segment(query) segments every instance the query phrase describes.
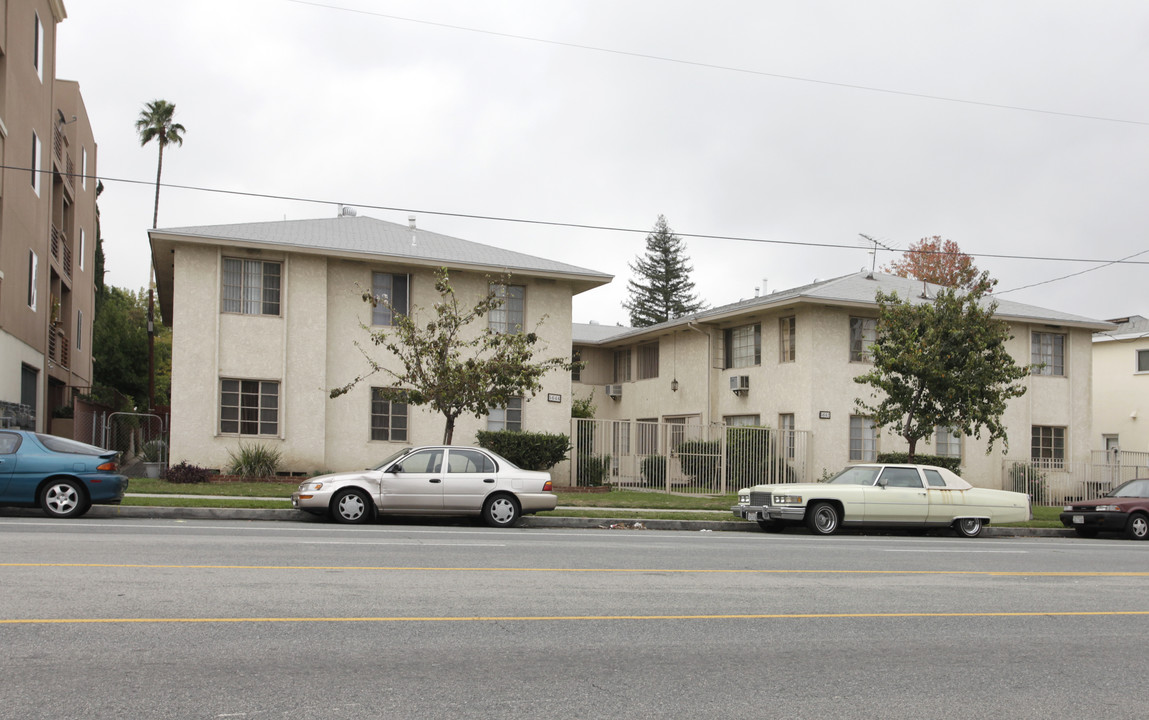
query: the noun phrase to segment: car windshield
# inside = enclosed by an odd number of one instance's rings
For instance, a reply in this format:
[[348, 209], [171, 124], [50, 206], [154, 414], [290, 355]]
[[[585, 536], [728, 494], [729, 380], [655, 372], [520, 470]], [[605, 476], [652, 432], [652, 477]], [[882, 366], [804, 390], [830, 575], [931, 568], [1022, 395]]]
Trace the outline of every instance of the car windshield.
[[52, 452], [98, 456], [106, 454], [113, 451], [103, 449], [87, 444], [61, 437], [41, 434], [36, 434], [35, 437], [43, 446]]
[[415, 448], [409, 447], [400, 450], [387, 457], [387, 458], [377, 465], [370, 469], [374, 470], [380, 470], [400, 458], [410, 453]]
[[881, 470], [881, 467], [862, 466], [845, 469], [827, 482], [837, 484], [844, 484], [872, 486]]
[[1109, 493], [1108, 497], [1149, 497], [1149, 479], [1140, 479], [1130, 481], [1117, 488]]

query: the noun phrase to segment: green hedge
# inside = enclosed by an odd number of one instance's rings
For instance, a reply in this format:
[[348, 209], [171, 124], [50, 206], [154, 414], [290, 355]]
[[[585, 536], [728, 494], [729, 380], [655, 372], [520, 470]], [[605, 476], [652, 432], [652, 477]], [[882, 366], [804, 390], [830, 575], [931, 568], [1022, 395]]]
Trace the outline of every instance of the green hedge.
[[664, 487], [666, 482], [667, 474], [667, 457], [660, 455], [651, 455], [644, 458], [641, 463], [641, 473], [645, 486], [650, 487]]
[[581, 487], [594, 486], [601, 486], [605, 484], [611, 469], [611, 458], [610, 454], [597, 455], [589, 454], [580, 454], [578, 458], [577, 485]]
[[[916, 453], [912, 464], [929, 465], [946, 468], [960, 476], [960, 458], [949, 457]], [[877, 462], [881, 463], [902, 464], [910, 464], [909, 455], [905, 452], [890, 452], [877, 455]]]
[[502, 430], [504, 431], [479, 431], [477, 436], [479, 446], [494, 451], [524, 469], [546, 471], [566, 458], [571, 446], [569, 437], [563, 434], [539, 433]]

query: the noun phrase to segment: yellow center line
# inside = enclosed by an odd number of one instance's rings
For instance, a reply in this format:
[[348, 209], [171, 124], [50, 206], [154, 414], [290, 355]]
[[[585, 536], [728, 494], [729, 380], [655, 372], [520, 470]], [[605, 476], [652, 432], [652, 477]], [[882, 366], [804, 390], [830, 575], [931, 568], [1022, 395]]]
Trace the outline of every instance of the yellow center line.
[[108, 568], [131, 569], [198, 569], [221, 570], [286, 570], [429, 572], [483, 572], [559, 573], [702, 574], [769, 574], [786, 575], [790, 574], [855, 575], [938, 575], [1024, 577], [1149, 577], [1149, 571], [991, 571], [945, 570], [771, 569], [684, 569], [662, 568], [526, 568], [504, 567], [433, 567], [411, 566], [302, 566], [254, 565], [159, 564], [56, 563], [0, 563], [0, 568]]
[[426, 623], [564, 621], [688, 620], [828, 619], [964, 618], [1019, 617], [1149, 616], [1149, 611], [1031, 611], [1027, 612], [963, 612], [849, 613], [712, 614], [706, 615], [612, 615], [522, 616], [384, 617], [276, 617], [260, 618], [246, 617], [224, 618], [110, 618], [0, 619], [0, 625], [72, 624], [241, 623], [400, 623], [422, 622]]

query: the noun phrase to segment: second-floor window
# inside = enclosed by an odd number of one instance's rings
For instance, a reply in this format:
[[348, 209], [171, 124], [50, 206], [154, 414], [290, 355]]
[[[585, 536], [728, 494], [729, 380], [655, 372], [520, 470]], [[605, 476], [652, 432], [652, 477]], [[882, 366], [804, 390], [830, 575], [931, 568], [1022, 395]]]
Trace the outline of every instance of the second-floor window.
[[253, 315], [280, 315], [280, 297], [281, 263], [265, 261], [230, 258], [223, 259], [222, 307], [223, 312]]
[[1136, 355], [1136, 364], [1137, 372], [1149, 372], [1149, 350], [1137, 350]]
[[628, 348], [614, 351], [614, 366], [613, 383], [630, 382], [632, 377], [631, 372], [631, 350]]
[[34, 312], [37, 308], [37, 280], [38, 258], [35, 252], [31, 250], [29, 252], [27, 304]]
[[32, 135], [31, 181], [32, 187], [36, 195], [40, 196], [40, 173], [42, 146], [37, 134], [33, 130]]
[[725, 365], [726, 369], [756, 366], [761, 364], [761, 324], [754, 324], [726, 330], [724, 335]]
[[525, 286], [495, 284], [491, 285], [491, 292], [504, 302], [489, 313], [489, 328], [495, 332], [516, 334], [522, 332], [525, 319]]
[[1065, 342], [1066, 338], [1065, 334], [1042, 332], [1033, 332], [1031, 338], [1031, 371], [1033, 375], [1065, 376]]
[[34, 68], [40, 81], [43, 82], [44, 46], [44, 28], [38, 13], [34, 12], [33, 60]]
[[795, 362], [796, 317], [790, 316], [780, 318], [779, 325], [779, 363]]
[[850, 354], [849, 358], [851, 362], [869, 362], [871, 358], [869, 349], [876, 341], [876, 326], [877, 322], [875, 318], [850, 317]]
[[409, 276], [405, 274], [394, 274], [379, 272], [372, 272], [372, 292], [376, 300], [372, 315], [372, 325], [385, 326], [394, 325], [395, 314], [404, 315], [408, 314], [409, 292]]
[[638, 380], [653, 378], [657, 378], [659, 374], [659, 344], [656, 342], [654, 343], [643, 344], [638, 346]]
[[581, 372], [583, 365], [581, 358], [581, 350], [572, 350], [572, 361], [571, 378], [572, 382], [581, 382]]

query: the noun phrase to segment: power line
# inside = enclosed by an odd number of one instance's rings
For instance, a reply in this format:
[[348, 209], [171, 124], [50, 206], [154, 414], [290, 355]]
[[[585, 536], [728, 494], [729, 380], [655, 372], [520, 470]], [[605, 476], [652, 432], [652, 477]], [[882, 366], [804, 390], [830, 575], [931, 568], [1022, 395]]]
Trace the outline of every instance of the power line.
[[1120, 263], [1124, 263], [1132, 258], [1149, 253], [1149, 250], [1144, 250], [1128, 256], [1119, 260], [1111, 261], [1107, 261], [1095, 267], [1055, 278], [1009, 289], [992, 293], [995, 295], [999, 295], [1048, 284], [1073, 277], [1096, 271], [1109, 266]]
[[710, 63], [564, 41], [536, 37], [401, 16], [373, 11], [349, 8], [307, 0], [282, 0], [288, 2], [329, 10], [351, 13], [453, 30], [582, 50], [677, 64], [687, 66], [807, 83], [929, 100], [1080, 119], [1145, 126], [1149, 126], [1149, 121], [1143, 121], [1058, 111], [1022, 106], [921, 93], [769, 72], [740, 67]]
[[[159, 187], [233, 196], [334, 206], [346, 205], [365, 209], [507, 223], [645, 235], [650, 232], [649, 228], [638, 228], [478, 214], [352, 202], [247, 191], [234, 190], [163, 182]], [[706, 240], [719, 240], [823, 249], [846, 249], [856, 251], [860, 249], [857, 244], [815, 242], [674, 231], [678, 237]], [[970, 257], [1034, 261], [1090, 263], [1137, 265], [1149, 265], [1149, 260], [1137, 261], [1129, 259], [1149, 252], [1148, 250], [1117, 260], [1086, 258], [1021, 255], [994, 253], [962, 252]], [[54, 173], [73, 178], [86, 177], [95, 181], [155, 187], [154, 181], [60, 172], [52, 170], [37, 170], [42, 173]], [[928, 251], [908, 249], [885, 248], [892, 252], [927, 254], [949, 254], [942, 251]], [[30, 172], [31, 168], [0, 164], [0, 169]], [[1081, 272], [1088, 272], [1096, 268], [1092, 268]]]

